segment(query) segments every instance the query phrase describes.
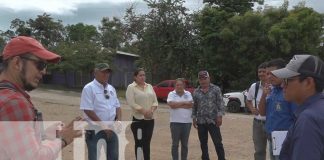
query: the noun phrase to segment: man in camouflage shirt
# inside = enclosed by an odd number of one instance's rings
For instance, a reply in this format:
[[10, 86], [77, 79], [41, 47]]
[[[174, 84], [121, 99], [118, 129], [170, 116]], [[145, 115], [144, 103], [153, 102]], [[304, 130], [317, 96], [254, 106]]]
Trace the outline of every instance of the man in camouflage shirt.
[[216, 150], [217, 155], [219, 160], [225, 160], [225, 154], [222, 142], [222, 139], [219, 127], [222, 125], [222, 116], [225, 114], [224, 109], [224, 104], [221, 91], [219, 87], [211, 83], [210, 84], [210, 79], [208, 71], [199, 71], [198, 76], [200, 86], [194, 91], [193, 95], [193, 99], [194, 103], [192, 113], [193, 122], [193, 126], [198, 130], [198, 134], [200, 142], [202, 153], [202, 160], [209, 160], [208, 147], [208, 131], [210, 134]]

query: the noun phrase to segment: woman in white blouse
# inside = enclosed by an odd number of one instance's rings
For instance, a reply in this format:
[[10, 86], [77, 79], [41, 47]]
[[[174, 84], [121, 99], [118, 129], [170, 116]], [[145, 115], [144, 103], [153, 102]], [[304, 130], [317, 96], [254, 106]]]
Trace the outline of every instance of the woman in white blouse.
[[146, 77], [145, 76], [145, 72], [143, 68], [138, 68], [134, 73], [134, 82], [130, 84], [127, 88], [126, 93], [126, 99], [128, 104], [132, 109], [133, 122], [131, 125], [131, 130], [132, 130], [135, 142], [135, 149], [136, 159], [141, 159], [141, 150], [143, 153], [144, 160], [150, 160], [150, 144], [153, 132], [154, 124], [154, 112], [157, 108], [158, 104], [157, 98], [152, 86], [145, 82]]

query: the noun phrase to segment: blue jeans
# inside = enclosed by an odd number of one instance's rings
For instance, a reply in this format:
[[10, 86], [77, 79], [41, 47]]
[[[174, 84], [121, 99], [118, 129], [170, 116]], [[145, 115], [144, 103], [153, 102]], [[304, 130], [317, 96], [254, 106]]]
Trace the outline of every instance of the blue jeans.
[[180, 140], [181, 142], [181, 160], [187, 160], [188, 150], [188, 141], [192, 124], [190, 123], [180, 123], [172, 122], [171, 121], [170, 126], [172, 141], [172, 147], [171, 151], [173, 160], [178, 160], [179, 158], [178, 150], [179, 142]]
[[254, 144], [255, 151], [254, 155], [254, 159], [257, 160], [266, 160], [266, 155], [267, 139], [267, 135], [265, 131], [265, 121], [261, 121], [261, 120], [254, 119], [253, 122], [253, 134], [252, 136]]
[[208, 131], [210, 135], [214, 144], [215, 148], [218, 158], [218, 160], [225, 160], [225, 154], [222, 142], [222, 137], [220, 132], [220, 128], [218, 127], [214, 124], [198, 124], [198, 134], [200, 142], [202, 153], [202, 160], [209, 160], [208, 147]]
[[118, 148], [118, 138], [116, 134], [117, 133], [111, 132], [113, 133], [109, 138], [107, 135], [104, 131], [99, 131], [96, 135], [94, 130], [88, 130], [86, 133], [86, 140], [88, 151], [88, 159], [91, 160], [98, 160], [100, 155], [97, 155], [97, 151], [100, 152], [101, 148], [104, 145], [99, 143], [98, 147], [97, 145], [99, 140], [102, 139], [106, 142], [107, 145], [105, 149], [106, 149], [106, 154], [107, 160], [118, 160], [118, 153], [119, 155]]

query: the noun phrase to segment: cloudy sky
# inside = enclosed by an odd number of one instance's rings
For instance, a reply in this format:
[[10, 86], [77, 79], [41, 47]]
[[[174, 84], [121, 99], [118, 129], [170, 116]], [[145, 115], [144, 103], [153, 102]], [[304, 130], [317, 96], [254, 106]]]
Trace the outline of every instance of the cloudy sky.
[[[41, 15], [45, 12], [51, 15], [53, 18], [62, 20], [64, 24], [74, 24], [80, 22], [93, 25], [98, 26], [102, 17], [123, 17], [126, 8], [133, 4], [134, 4], [136, 8], [136, 12], [141, 13], [146, 13], [148, 10], [145, 4], [142, 0], [0, 0], [0, 30], [6, 31], [10, 27], [10, 23], [13, 19], [18, 18], [22, 20], [26, 20], [31, 18], [35, 19], [37, 15]], [[186, 0], [185, 6], [191, 11], [196, 11], [202, 8], [203, 4], [202, 3], [203, 0]], [[324, 5], [320, 5], [322, 0], [307, 0], [306, 5], [313, 8], [319, 12], [324, 13]], [[272, 6], [280, 6], [284, 0], [265, 0], [265, 4]], [[296, 5], [300, 0], [289, 0], [290, 5]]]

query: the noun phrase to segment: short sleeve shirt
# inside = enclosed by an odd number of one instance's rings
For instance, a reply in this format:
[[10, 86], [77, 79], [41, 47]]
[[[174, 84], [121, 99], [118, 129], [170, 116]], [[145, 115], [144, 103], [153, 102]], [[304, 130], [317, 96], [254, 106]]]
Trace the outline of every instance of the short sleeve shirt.
[[[187, 109], [183, 108], [179, 108], [173, 109], [171, 107], [170, 112], [170, 122], [185, 123], [190, 123], [192, 122], [191, 113], [192, 115], [192, 110], [191, 108]], [[181, 96], [176, 93], [176, 91], [171, 91], [168, 95], [167, 102], [191, 102], [193, 101], [191, 93], [187, 91], [184, 91], [184, 94]]]
[[[256, 101], [257, 107], [258, 109], [258, 105], [260, 101], [262, 94], [263, 91], [261, 83], [260, 84], [258, 92], [257, 97], [255, 97], [255, 93], [256, 83], [253, 83], [250, 87], [248, 91], [246, 97], [247, 95], [247, 100], [252, 101], [253, 106], [255, 107], [255, 99]], [[255, 118], [261, 120], [265, 120], [266, 118], [265, 116], [257, 115], [255, 115]]]
[[[115, 88], [112, 86], [108, 84], [105, 87], [95, 79], [93, 81], [89, 83], [84, 87], [82, 91], [81, 98], [80, 109], [83, 110], [90, 110], [94, 111], [99, 118], [103, 121], [113, 121], [115, 120], [116, 112], [116, 108], [119, 108], [120, 106], [119, 100], [118, 100]], [[89, 117], [84, 113], [84, 117], [85, 116], [87, 121], [91, 121]], [[108, 90], [105, 95], [104, 90]], [[106, 98], [106, 94], [110, 97]]]

